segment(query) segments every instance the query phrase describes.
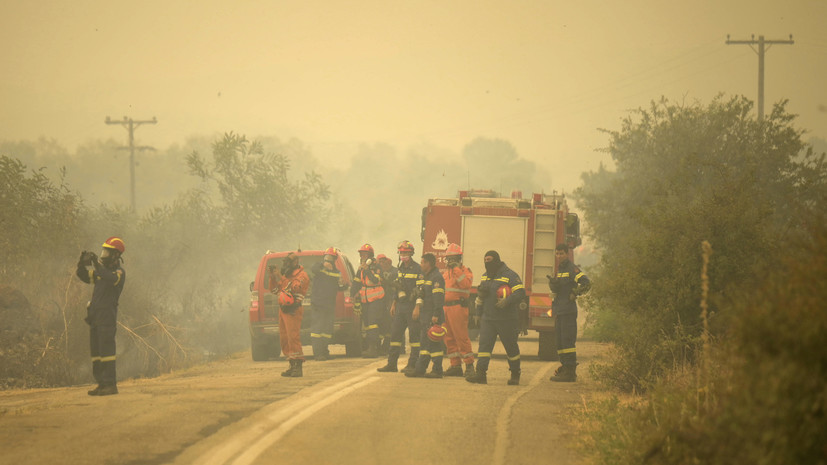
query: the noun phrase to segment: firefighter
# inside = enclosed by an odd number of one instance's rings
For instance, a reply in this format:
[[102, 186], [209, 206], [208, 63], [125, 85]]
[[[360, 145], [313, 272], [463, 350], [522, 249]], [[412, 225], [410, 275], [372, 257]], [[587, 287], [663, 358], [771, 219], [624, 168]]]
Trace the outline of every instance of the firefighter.
[[[419, 320], [421, 326], [420, 337], [420, 353], [416, 363], [415, 370], [406, 372], [405, 376], [412, 377], [443, 378], [443, 372], [442, 361], [444, 352], [442, 339], [445, 333], [444, 328], [440, 325], [444, 324], [444, 310], [445, 284], [442, 275], [436, 265], [436, 257], [431, 252], [422, 255], [421, 263], [422, 279], [417, 296], [416, 303], [412, 313], [412, 318]], [[439, 328], [440, 334], [434, 338], [433, 325]], [[431, 361], [433, 364], [432, 371], [427, 373], [427, 369]]]
[[303, 314], [302, 303], [307, 292], [310, 282], [309, 278], [303, 267], [299, 264], [299, 256], [291, 252], [284, 258], [281, 270], [272, 266], [270, 279], [271, 287], [271, 292], [277, 294], [279, 305], [279, 324], [280, 344], [283, 353], [289, 362], [289, 368], [280, 374], [284, 377], [303, 377], [302, 365], [305, 359], [303, 354], [300, 336]]
[[330, 359], [329, 344], [333, 336], [336, 301], [338, 293], [345, 288], [340, 271], [336, 267], [338, 252], [334, 247], [330, 247], [324, 251], [323, 260], [315, 264], [312, 269], [313, 279], [311, 291], [311, 299], [313, 310], [313, 324], [311, 330], [311, 342], [315, 361], [325, 361]]
[[380, 372], [398, 372], [397, 362], [402, 349], [406, 328], [409, 333], [410, 352], [407, 364], [402, 373], [413, 372], [420, 353], [420, 337], [421, 329], [418, 319], [413, 317], [413, 311], [415, 306], [417, 289], [420, 283], [421, 266], [413, 259], [414, 247], [410, 241], [404, 240], [398, 245], [399, 263], [397, 269], [396, 292], [393, 296], [390, 313], [393, 318], [392, 323], [390, 348], [386, 366], [376, 369]]
[[481, 279], [475, 304], [477, 312], [481, 315], [477, 368], [474, 375], [466, 378], [470, 383], [487, 384], [487, 371], [493, 349], [498, 335], [506, 351], [511, 376], [507, 383], [509, 385], [518, 385], [520, 378], [520, 352], [517, 340], [519, 330], [518, 313], [519, 304], [525, 298], [525, 289], [518, 275], [501, 260], [498, 252], [492, 250], [485, 253], [484, 262], [486, 271]]
[[380, 269], [380, 273], [381, 281], [385, 294], [383, 301], [382, 311], [379, 322], [379, 327], [380, 335], [382, 340], [379, 351], [381, 356], [388, 356], [391, 339], [391, 329], [392, 317], [390, 313], [390, 308], [393, 302], [393, 296], [395, 295], [396, 281], [398, 272], [397, 268], [393, 266], [392, 260], [383, 254], [378, 254], [377, 259]]
[[549, 380], [558, 382], [576, 382], [576, 350], [575, 345], [577, 333], [577, 316], [578, 310], [576, 302], [577, 297], [586, 293], [591, 286], [589, 278], [575, 265], [569, 259], [569, 248], [566, 243], [556, 245], [555, 256], [558, 262], [556, 277], [548, 276], [550, 289], [553, 296], [552, 305], [552, 311], [555, 318], [555, 327], [559, 358], [561, 365]]
[[357, 296], [361, 306], [362, 318], [366, 331], [366, 341], [367, 349], [363, 358], [374, 358], [378, 356], [379, 336], [379, 322], [384, 303], [385, 291], [381, 284], [380, 269], [374, 257], [374, 248], [369, 244], [365, 244], [359, 249], [360, 263], [351, 290], [351, 296]]
[[76, 276], [85, 283], [94, 285], [91, 301], [87, 306], [87, 316], [85, 320], [90, 327], [90, 351], [92, 362], [92, 372], [98, 386], [87, 393], [93, 396], [104, 396], [117, 394], [116, 359], [116, 342], [115, 338], [117, 322], [118, 301], [125, 282], [125, 272], [120, 265], [125, 247], [124, 241], [118, 237], [110, 237], [102, 245], [102, 251], [99, 258], [92, 252], [83, 251], [77, 264]]
[[462, 264], [462, 249], [456, 244], [452, 243], [447, 246], [445, 254], [447, 267], [443, 274], [445, 285], [445, 299], [444, 308], [447, 331], [445, 338], [445, 344], [451, 367], [445, 371], [445, 376], [463, 376], [462, 363], [466, 365], [465, 376], [469, 377], [474, 375], [474, 356], [468, 332], [469, 313], [468, 304], [473, 278], [473, 272]]

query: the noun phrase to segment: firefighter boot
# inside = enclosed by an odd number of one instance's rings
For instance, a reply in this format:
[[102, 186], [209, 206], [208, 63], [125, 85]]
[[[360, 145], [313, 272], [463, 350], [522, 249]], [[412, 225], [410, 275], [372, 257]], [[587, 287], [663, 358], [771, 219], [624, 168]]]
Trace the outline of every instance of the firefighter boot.
[[116, 385], [114, 384], [107, 384], [109, 385], [104, 385], [100, 387], [98, 391], [97, 396], [106, 396], [111, 395], [118, 394], [118, 390]]
[[295, 367], [295, 361], [291, 359], [289, 361], [289, 368], [283, 372], [281, 374], [282, 377], [291, 377]]
[[467, 382], [478, 384], [487, 384], [487, 375], [486, 371], [477, 369], [474, 375], [465, 378]]
[[511, 376], [509, 380], [507, 382], [508, 385], [519, 385], [521, 371], [519, 370], [513, 370], [515, 371], [511, 371]]
[[576, 365], [563, 365], [556, 371], [554, 376], [552, 376], [550, 380], [556, 382], [572, 382], [576, 381]]
[[99, 395], [99, 393], [102, 387], [99, 383], [94, 389], [87, 391], [87, 394], [91, 396], [95, 396]]
[[302, 377], [303, 373], [302, 368], [303, 360], [295, 360], [295, 364], [293, 370], [289, 376], [292, 377]]
[[457, 365], [455, 366], [451, 366], [449, 369], [444, 372], [444, 376], [447, 377], [459, 377], [463, 376], [463, 373], [461, 365]]
[[470, 377], [475, 375], [475, 370], [473, 362], [468, 364], [466, 364], [465, 375], [466, 378]]
[[381, 368], [377, 368], [377, 372], [396, 372], [398, 371], [397, 367], [397, 363], [399, 354], [398, 353], [398, 349], [392, 348], [388, 358], [387, 364]]

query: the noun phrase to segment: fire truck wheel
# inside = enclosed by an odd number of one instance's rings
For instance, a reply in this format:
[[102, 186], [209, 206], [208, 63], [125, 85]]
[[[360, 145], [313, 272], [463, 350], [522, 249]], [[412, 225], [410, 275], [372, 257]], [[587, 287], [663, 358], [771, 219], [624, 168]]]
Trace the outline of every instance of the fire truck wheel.
[[278, 337], [272, 338], [259, 337], [251, 337], [251, 352], [253, 361], [259, 361], [276, 360], [279, 358], [280, 348]]
[[557, 351], [556, 337], [554, 331], [542, 331], [538, 333], [539, 335], [539, 342], [538, 359], [545, 361], [555, 361], [560, 360]]

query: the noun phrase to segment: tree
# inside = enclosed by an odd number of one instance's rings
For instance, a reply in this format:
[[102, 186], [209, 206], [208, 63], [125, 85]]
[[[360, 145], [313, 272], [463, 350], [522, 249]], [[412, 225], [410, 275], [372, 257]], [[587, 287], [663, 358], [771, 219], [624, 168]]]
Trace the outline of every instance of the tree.
[[[798, 223], [796, 205], [803, 205], [824, 182], [819, 176], [814, 154], [801, 140], [803, 131], [792, 127], [793, 118], [780, 103], [762, 123], [751, 117], [752, 104], [744, 98], [716, 98], [708, 105], [678, 105], [662, 100], [625, 118], [619, 131], [606, 131], [611, 138], [607, 149], [617, 165], [616, 171], [601, 170], [583, 175], [583, 185], [574, 193], [602, 255], [593, 296], [597, 334], [617, 343], [620, 355], [606, 373], [626, 389], [644, 389], [668, 368], [694, 357], [693, 342], [702, 331], [699, 318], [701, 242], [707, 239], [715, 251], [715, 266], [710, 273], [710, 287], [719, 303], [731, 289], [747, 287], [780, 254]], [[720, 315], [719, 327], [725, 327], [726, 315]]]

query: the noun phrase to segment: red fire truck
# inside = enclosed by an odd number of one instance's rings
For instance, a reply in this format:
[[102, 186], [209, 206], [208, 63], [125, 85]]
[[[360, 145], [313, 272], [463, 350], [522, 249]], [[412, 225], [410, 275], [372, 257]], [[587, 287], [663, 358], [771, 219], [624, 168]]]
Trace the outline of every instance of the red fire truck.
[[558, 360], [547, 275], [556, 274], [555, 248], [557, 244], [565, 242], [573, 249], [581, 244], [578, 216], [569, 212], [564, 194], [534, 194], [526, 200], [519, 191], [513, 192], [510, 198], [489, 190], [459, 191], [456, 198], [429, 198], [428, 206], [423, 209], [421, 237], [424, 251], [434, 253], [437, 257], [440, 268], [445, 268], [444, 253], [449, 243], [457, 243], [463, 248], [463, 262], [475, 272], [475, 287], [484, 271], [483, 258], [487, 250], [496, 250], [504, 262], [521, 277], [526, 288], [527, 300], [521, 304], [521, 325], [523, 330], [536, 330], [539, 334], [539, 359], [544, 360]]

